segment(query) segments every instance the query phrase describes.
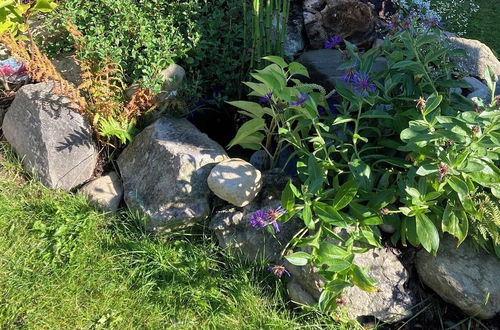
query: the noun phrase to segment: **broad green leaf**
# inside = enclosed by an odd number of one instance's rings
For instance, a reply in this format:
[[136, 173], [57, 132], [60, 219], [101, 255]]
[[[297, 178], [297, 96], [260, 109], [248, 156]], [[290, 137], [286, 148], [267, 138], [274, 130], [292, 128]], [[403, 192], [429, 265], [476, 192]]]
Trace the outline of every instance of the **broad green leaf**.
[[281, 199], [281, 204], [284, 209], [288, 211], [294, 210], [293, 209], [295, 205], [295, 196], [292, 189], [293, 184], [290, 179], [282, 192]]
[[336, 299], [340, 293], [341, 292], [333, 292], [325, 288], [321, 293], [320, 297], [318, 301], [318, 306], [319, 310], [323, 313], [328, 313], [334, 310], [337, 306]]
[[305, 266], [311, 258], [311, 255], [308, 254], [304, 252], [296, 252], [292, 254], [285, 257], [291, 264], [298, 266]]
[[336, 258], [332, 258], [327, 261], [324, 263], [328, 265], [327, 271], [333, 272], [337, 273], [345, 270], [352, 266], [352, 264], [350, 261], [343, 259]]
[[379, 290], [374, 286], [376, 285], [376, 281], [375, 281], [368, 276], [359, 266], [355, 265], [354, 264], [351, 279], [352, 282], [361, 289], [368, 292], [376, 292]]
[[244, 82], [244, 84], [253, 90], [253, 92], [249, 94], [252, 95], [262, 97], [269, 93], [271, 91], [270, 90], [265, 84], [252, 82]]
[[320, 165], [317, 160], [315, 156], [311, 154], [308, 159], [308, 166], [307, 170], [308, 172], [308, 192], [313, 194], [322, 188], [323, 184], [325, 180], [325, 172]]
[[57, 6], [57, 5], [54, 1], [50, 0], [36, 0], [36, 4], [33, 8], [32, 10], [36, 11], [45, 12], [45, 13], [53, 11]]
[[309, 78], [309, 74], [307, 68], [303, 65], [301, 63], [295, 62], [291, 62], [293, 63], [290, 63], [288, 68], [290, 76], [291, 75], [301, 75]]
[[371, 190], [374, 184], [372, 176], [371, 169], [368, 164], [365, 163], [358, 159], [356, 159], [348, 163], [349, 167], [354, 178], [359, 184], [359, 188], [367, 191]]
[[332, 203], [332, 207], [336, 210], [340, 210], [347, 206], [352, 200], [356, 195], [358, 188], [358, 183], [354, 180], [350, 180], [341, 186], [337, 191], [334, 198]]
[[456, 237], [458, 240], [457, 246], [461, 244], [465, 239], [468, 233], [468, 220], [466, 215], [464, 213], [465, 219], [459, 219], [453, 210], [452, 206], [448, 203], [444, 211], [443, 215], [442, 224], [442, 228], [443, 232], [447, 232]]
[[437, 173], [438, 169], [438, 168], [436, 165], [432, 164], [427, 164], [420, 166], [417, 171], [416, 174], [422, 176], [428, 176], [426, 175]]
[[301, 217], [304, 222], [305, 225], [308, 229], [313, 230], [315, 229], [315, 224], [312, 218], [312, 213], [311, 206], [307, 203], [305, 204], [301, 214]]
[[233, 101], [231, 102], [226, 102], [229, 104], [246, 111], [247, 115], [254, 118], [261, 118], [264, 116], [265, 112], [262, 106], [257, 103], [253, 102], [243, 101]]
[[439, 95], [433, 94], [428, 98], [426, 102], [426, 106], [424, 110], [424, 114], [427, 115], [429, 114], [437, 108], [441, 103], [443, 99], [443, 96], [438, 94]]
[[278, 56], [265, 56], [267, 57], [263, 57], [263, 59], [271, 62], [276, 64], [283, 69], [287, 67], [288, 66], [285, 60], [282, 58]]
[[331, 259], [329, 258], [344, 259], [348, 258], [352, 256], [352, 253], [348, 251], [343, 247], [324, 241], [320, 242], [320, 247], [318, 251], [318, 255], [326, 260]]
[[324, 203], [319, 202], [315, 202], [313, 206], [315, 214], [323, 221], [331, 225], [339, 227], [346, 228], [347, 227], [347, 223], [344, 217], [337, 211], [331, 206]]
[[255, 118], [248, 121], [241, 126], [236, 135], [234, 139], [229, 143], [228, 147], [231, 147], [238, 144], [242, 141], [244, 141], [244, 137], [245, 138], [254, 133], [264, 129], [266, 124], [265, 123], [264, 119], [259, 118]]
[[434, 224], [428, 217], [426, 214], [421, 213], [416, 215], [416, 229], [417, 235], [421, 244], [427, 251], [435, 256], [439, 246], [439, 234]]

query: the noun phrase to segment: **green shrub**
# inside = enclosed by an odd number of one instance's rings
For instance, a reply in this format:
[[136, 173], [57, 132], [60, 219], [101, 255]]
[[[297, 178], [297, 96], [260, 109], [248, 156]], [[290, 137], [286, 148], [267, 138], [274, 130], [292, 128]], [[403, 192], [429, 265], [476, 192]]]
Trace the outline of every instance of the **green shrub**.
[[[242, 2], [238, 0], [137, 0], [98, 0], [94, 1], [76, 0], [67, 0], [62, 2], [48, 24], [54, 30], [62, 30], [66, 20], [71, 20], [85, 36], [85, 47], [80, 56], [98, 63], [105, 58], [122, 66], [126, 82], [142, 81], [144, 85], [158, 91], [160, 86], [155, 77], [158, 72], [172, 63], [183, 65], [188, 73], [188, 85], [185, 89], [186, 99], [196, 100], [215, 89], [220, 89], [227, 94], [233, 94], [237, 92], [244, 74], [245, 52], [243, 48], [243, 25]], [[46, 49], [53, 54], [62, 51], [71, 51], [72, 39], [65, 35], [46, 43]]]
[[[437, 254], [441, 237], [445, 232], [454, 236], [459, 246], [471, 231], [473, 239], [477, 237], [475, 227], [478, 222], [484, 227], [478, 229], [491, 252], [499, 252], [494, 220], [484, 219], [499, 212], [489, 204], [478, 209], [475, 204], [486, 204], [484, 198], [473, 200], [475, 194], [500, 197], [499, 143], [500, 131], [500, 108], [494, 99], [471, 101], [451, 89], [471, 87], [457, 77], [457, 66], [451, 59], [462, 54], [463, 50], [451, 50], [431, 13], [413, 12], [396, 24], [382, 48], [360, 53], [352, 44], [345, 42], [349, 58], [343, 66], [347, 73], [335, 86], [341, 100], [329, 111], [324, 91], [316, 86], [302, 84], [297, 75], [307, 76], [307, 70], [298, 63], [287, 63], [280, 58], [268, 57], [272, 64], [252, 75], [258, 82], [246, 83], [252, 90], [251, 96], [259, 97], [261, 102], [231, 102], [251, 119], [241, 127], [231, 145], [238, 144], [251, 149], [265, 149], [273, 159], [286, 146], [291, 147], [293, 157], [297, 158], [297, 180], [289, 182], [282, 195], [282, 206], [287, 213], [277, 219], [283, 223], [295, 215], [303, 220], [304, 227], [291, 242], [291, 247], [307, 247], [286, 257], [289, 262], [301, 266], [309, 264], [315, 267], [327, 281], [319, 302], [320, 308], [328, 310], [336, 306], [336, 298], [346, 286], [355, 285], [366, 291], [376, 291], [375, 284], [360, 267], [353, 262], [355, 253], [362, 253], [371, 246], [381, 247], [378, 224], [391, 224], [396, 230], [391, 239], [394, 244], [421, 246], [431, 254]], [[383, 54], [387, 60], [387, 69], [377, 72], [371, 71], [375, 58]], [[496, 77], [488, 67], [486, 74], [488, 87], [493, 93]], [[268, 218], [264, 225], [277, 226], [276, 218]], [[345, 229], [349, 238], [339, 236], [336, 228]]]

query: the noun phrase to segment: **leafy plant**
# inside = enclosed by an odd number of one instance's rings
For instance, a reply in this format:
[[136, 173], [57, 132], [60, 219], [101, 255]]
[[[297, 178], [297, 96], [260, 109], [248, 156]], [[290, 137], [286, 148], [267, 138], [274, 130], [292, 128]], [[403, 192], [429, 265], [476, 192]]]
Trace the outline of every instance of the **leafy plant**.
[[12, 0], [2, 0], [0, 3], [0, 34], [8, 33], [17, 39], [22, 39], [26, 40], [29, 38], [23, 33], [27, 31], [29, 27], [28, 20], [33, 14], [52, 12], [57, 5], [54, 0], [36, 0], [32, 1]]
[[[461, 52], [450, 49], [440, 31], [423, 15], [413, 14], [410, 18], [398, 21], [382, 50], [372, 49], [361, 55], [352, 44], [345, 42], [349, 58], [343, 66], [347, 74], [336, 83], [337, 101], [326, 97], [316, 89], [305, 86], [294, 75], [307, 76], [307, 70], [295, 63], [288, 64], [280, 58], [267, 57], [273, 64], [251, 75], [259, 82], [246, 83], [253, 91], [249, 94], [269, 103], [264, 106], [256, 102], [242, 101], [232, 103], [251, 119], [241, 127], [231, 145], [238, 144], [251, 149], [265, 148], [274, 158], [287, 146], [292, 147], [297, 163], [297, 178], [288, 184], [282, 195], [282, 206], [288, 212], [278, 220], [285, 222], [295, 215], [304, 221], [304, 226], [289, 245], [302, 248], [286, 258], [293, 264], [315, 266], [327, 282], [320, 299], [320, 307], [325, 310], [335, 307], [337, 298], [346, 286], [354, 284], [367, 291], [376, 291], [375, 284], [354, 261], [355, 253], [364, 253], [366, 248], [380, 246], [380, 233], [377, 226], [383, 223], [393, 225], [396, 231], [391, 238], [392, 242], [421, 246], [433, 255], [437, 252], [441, 235], [446, 232], [456, 237], [458, 246], [467, 237], [471, 221], [479, 216], [471, 196], [479, 192], [499, 196], [500, 172], [497, 166], [500, 154], [500, 109], [493, 99], [475, 103], [453, 92], [452, 88], [468, 87], [456, 73], [456, 65], [450, 60]], [[375, 58], [383, 53], [387, 59], [387, 69], [377, 72], [371, 71]], [[488, 85], [493, 95], [495, 85], [493, 72], [488, 71]]]
[[243, 5], [241, 0], [174, 0], [170, 1], [156, 0], [99, 0], [90, 2], [82, 0], [65, 0], [45, 25], [57, 36], [48, 39], [44, 46], [51, 55], [73, 51], [73, 39], [66, 35], [59, 33], [66, 25], [69, 18], [85, 36], [85, 47], [79, 51], [80, 58], [96, 63], [106, 60], [119, 65], [123, 69], [122, 80], [128, 84], [139, 83], [144, 87], [152, 90], [155, 94], [161, 91], [161, 82], [158, 78], [158, 73], [173, 63], [181, 64], [187, 71], [187, 85], [182, 90], [181, 96], [189, 102], [188, 107], [207, 95], [211, 95], [213, 90], [220, 88], [224, 94], [233, 95], [238, 93], [245, 69], [250, 54], [243, 47]]

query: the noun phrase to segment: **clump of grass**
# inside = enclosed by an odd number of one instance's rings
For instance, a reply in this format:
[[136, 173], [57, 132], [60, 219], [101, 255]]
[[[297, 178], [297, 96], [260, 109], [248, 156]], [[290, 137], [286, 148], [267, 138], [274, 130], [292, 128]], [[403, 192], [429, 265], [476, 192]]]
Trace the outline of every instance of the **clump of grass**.
[[141, 231], [138, 218], [126, 213], [113, 216], [94, 210], [83, 197], [63, 192], [55, 192], [45, 188], [33, 180], [24, 180], [19, 165], [5, 144], [0, 144], [0, 328], [14, 328], [18, 327], [59, 329], [66, 328], [222, 328], [226, 329], [295, 328], [343, 327], [332, 324], [331, 320], [314, 312], [296, 314], [287, 307], [281, 282], [277, 282], [265, 269], [266, 265], [247, 265], [222, 256], [211, 236], [199, 228], [186, 232], [152, 237]]

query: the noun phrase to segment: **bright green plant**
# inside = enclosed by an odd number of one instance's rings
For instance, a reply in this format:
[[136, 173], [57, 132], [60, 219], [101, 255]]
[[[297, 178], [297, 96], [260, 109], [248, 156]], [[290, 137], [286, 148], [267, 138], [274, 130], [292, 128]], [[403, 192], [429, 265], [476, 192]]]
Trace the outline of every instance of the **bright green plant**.
[[43, 45], [53, 55], [63, 52], [71, 52], [73, 41], [61, 32], [69, 18], [85, 36], [85, 48], [79, 53], [80, 57], [98, 63], [104, 60], [119, 64], [123, 69], [123, 80], [129, 84], [139, 82], [145, 87], [151, 88], [155, 92], [160, 92], [162, 82], [158, 79], [158, 72], [173, 63], [181, 64], [187, 71], [186, 85], [181, 94], [191, 104], [219, 89], [224, 95], [237, 95], [243, 75], [249, 54], [243, 47], [243, 5], [241, 0], [173, 0], [169, 1], [157, 0], [98, 0], [94, 1], [78, 0], [65, 0], [45, 25], [54, 30], [53, 36]]
[[32, 15], [39, 12], [46, 13], [53, 11], [56, 6], [57, 6], [54, 0], [37, 0], [28, 2], [19, 0], [2, 0], [0, 3], [0, 34], [9, 33], [15, 37], [22, 39], [27, 39], [27, 35], [22, 34], [27, 31], [29, 27], [28, 22], [28, 18]]
[[262, 67], [261, 58], [266, 54], [272, 54], [283, 57], [284, 53], [284, 43], [290, 8], [290, 0], [251, 0], [250, 10], [246, 7], [248, 6], [247, 0], [243, 0], [245, 19], [245, 49], [251, 46], [252, 51], [251, 58], [250, 68], [258, 68]]
[[[336, 89], [341, 98], [332, 113], [318, 91], [303, 86], [293, 77], [296, 73], [307, 77], [307, 72], [302, 66], [273, 57], [266, 58], [274, 63], [252, 75], [259, 82], [245, 83], [253, 90], [250, 95], [262, 98], [269, 105], [263, 106], [255, 102], [232, 102], [252, 119], [241, 127], [232, 143], [255, 149], [275, 146], [277, 152], [285, 146], [292, 146], [297, 163], [297, 180], [289, 183], [282, 194], [282, 206], [287, 212], [279, 221], [286, 221], [295, 215], [304, 221], [304, 227], [291, 242], [291, 246], [302, 248], [286, 258], [293, 264], [315, 266], [327, 282], [320, 300], [320, 307], [326, 310], [335, 306], [335, 299], [347, 285], [355, 284], [368, 291], [375, 291], [375, 284], [360, 267], [353, 263], [355, 253], [363, 253], [367, 247], [380, 246], [380, 234], [377, 225], [385, 223], [396, 227], [391, 241], [419, 246], [436, 255], [441, 235], [446, 232], [456, 237], [458, 246], [466, 238], [472, 221], [480, 217], [471, 197], [478, 192], [499, 197], [500, 171], [497, 166], [500, 155], [500, 109], [493, 99], [475, 103], [453, 92], [452, 88], [469, 87], [455, 75], [455, 65], [451, 59], [459, 55], [460, 51], [452, 50], [447, 46], [440, 31], [429, 26], [423, 26], [415, 16], [411, 21], [401, 22], [402, 28], [386, 40], [383, 51], [387, 60], [387, 69], [372, 73], [373, 61], [382, 51], [374, 49], [362, 54], [346, 41], [349, 58], [343, 66], [347, 71], [343, 81], [339, 80]], [[488, 70], [488, 85], [492, 93], [495, 88], [494, 75]], [[266, 143], [270, 135], [275, 143]], [[495, 246], [496, 242], [489, 241], [489, 246]]]

